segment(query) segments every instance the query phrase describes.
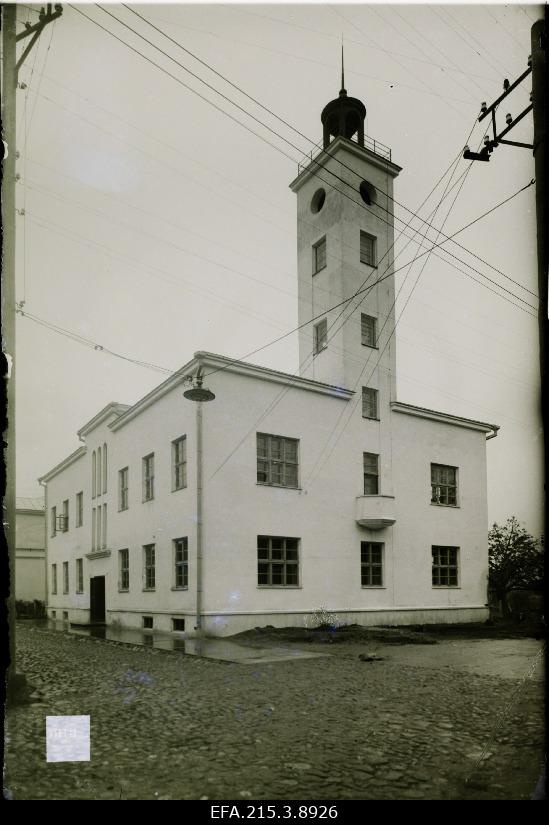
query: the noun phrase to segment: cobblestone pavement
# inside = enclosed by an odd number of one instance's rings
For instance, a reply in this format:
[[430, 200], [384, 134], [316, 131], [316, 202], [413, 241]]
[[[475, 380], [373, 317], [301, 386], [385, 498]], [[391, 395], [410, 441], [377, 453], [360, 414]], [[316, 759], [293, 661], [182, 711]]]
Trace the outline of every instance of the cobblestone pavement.
[[[332, 646], [327, 657], [256, 665], [234, 664], [66, 634], [39, 627], [18, 627], [19, 668], [42, 695], [40, 702], [8, 711], [4, 790], [12, 799], [312, 799], [530, 799], [543, 765], [543, 686], [541, 682], [468, 674], [453, 670], [417, 667], [391, 661], [359, 661], [356, 646]], [[91, 762], [47, 763], [45, 757], [45, 715], [91, 715]]]

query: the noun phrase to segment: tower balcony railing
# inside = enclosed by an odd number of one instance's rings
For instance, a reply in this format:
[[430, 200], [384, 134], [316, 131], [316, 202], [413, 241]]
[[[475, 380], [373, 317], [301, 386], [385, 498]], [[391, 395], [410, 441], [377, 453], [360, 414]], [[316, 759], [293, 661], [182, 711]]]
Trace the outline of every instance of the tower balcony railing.
[[[391, 161], [391, 149], [384, 144], [364, 134], [364, 147], [385, 160]], [[311, 163], [316, 156], [324, 151], [323, 142], [321, 139], [313, 148], [310, 152], [306, 153], [298, 163], [298, 175]], [[346, 138], [359, 146], [358, 137], [358, 132], [351, 138]], [[329, 151], [330, 143], [325, 151]], [[334, 137], [331, 142], [336, 139]]]

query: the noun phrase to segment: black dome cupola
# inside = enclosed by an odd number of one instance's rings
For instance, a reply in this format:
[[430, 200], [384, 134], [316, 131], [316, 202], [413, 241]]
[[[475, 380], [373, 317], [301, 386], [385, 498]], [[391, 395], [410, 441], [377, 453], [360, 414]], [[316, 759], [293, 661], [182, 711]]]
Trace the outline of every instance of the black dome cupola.
[[332, 138], [340, 136], [350, 139], [357, 133], [357, 143], [364, 147], [364, 124], [366, 116], [366, 108], [360, 100], [348, 96], [344, 84], [343, 48], [342, 50], [342, 76], [341, 89], [337, 98], [329, 102], [324, 108], [321, 114], [321, 119], [323, 126], [323, 149], [327, 148]]

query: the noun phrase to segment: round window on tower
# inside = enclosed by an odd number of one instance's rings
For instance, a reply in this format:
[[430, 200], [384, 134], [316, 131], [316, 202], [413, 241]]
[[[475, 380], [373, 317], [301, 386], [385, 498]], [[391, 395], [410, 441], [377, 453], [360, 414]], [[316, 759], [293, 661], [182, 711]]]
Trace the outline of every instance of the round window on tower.
[[377, 192], [375, 188], [372, 184], [367, 181], [363, 180], [359, 186], [359, 190], [362, 200], [368, 205], [375, 205], [377, 202]]
[[325, 201], [326, 193], [324, 189], [320, 187], [315, 193], [312, 198], [310, 207], [313, 214], [320, 212], [323, 207]]

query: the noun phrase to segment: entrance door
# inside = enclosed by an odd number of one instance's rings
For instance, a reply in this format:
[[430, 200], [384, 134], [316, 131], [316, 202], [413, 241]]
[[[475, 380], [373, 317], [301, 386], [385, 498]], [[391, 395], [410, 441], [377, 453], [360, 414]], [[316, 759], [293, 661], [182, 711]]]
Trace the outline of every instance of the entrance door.
[[90, 622], [93, 624], [105, 623], [105, 576], [97, 576], [90, 578]]

